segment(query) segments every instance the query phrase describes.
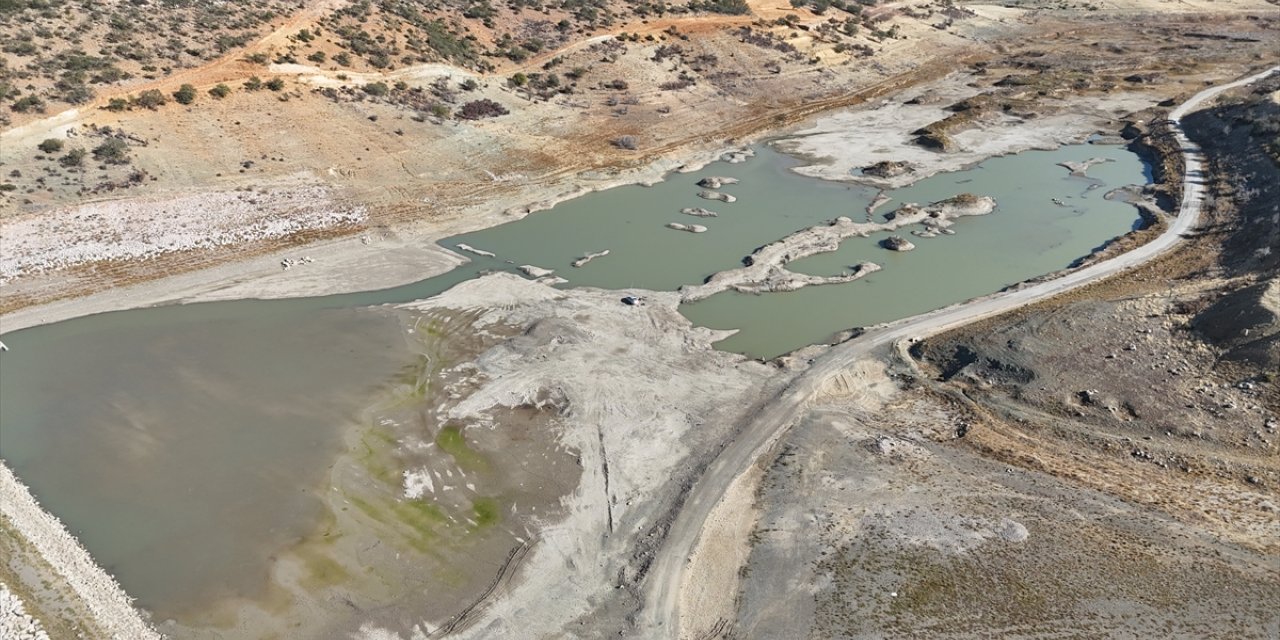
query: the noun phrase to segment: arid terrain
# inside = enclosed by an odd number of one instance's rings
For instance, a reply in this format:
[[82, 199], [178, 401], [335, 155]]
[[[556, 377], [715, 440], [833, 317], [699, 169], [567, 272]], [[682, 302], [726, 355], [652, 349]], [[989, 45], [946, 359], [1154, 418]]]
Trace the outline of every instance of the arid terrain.
[[[765, 363], [712, 347], [726, 333], [692, 325], [677, 306], [726, 290], [762, 294], [860, 278], [803, 276], [785, 265], [850, 237], [922, 222], [938, 234], [956, 217], [990, 213], [996, 201], [971, 196], [903, 212], [896, 222], [838, 220], [763, 246], [742, 263], [678, 292], [555, 287], [507, 273], [482, 274], [435, 297], [392, 307], [419, 362], [365, 415], [326, 474], [322, 530], [272, 555], [265, 598], [232, 598], [185, 620], [150, 620], [5, 467], [0, 468], [0, 635], [18, 637], [520, 637], [783, 638], [1182, 637], [1275, 638], [1280, 632], [1280, 75], [1262, 78], [1280, 59], [1280, 8], [1272, 0], [1039, 2], [693, 0], [689, 2], [486, 0], [262, 0], [244, 4], [0, 0], [0, 330], [5, 333], [105, 311], [177, 302], [309, 296], [392, 287], [442, 273], [468, 260], [435, 241], [519, 218], [581, 194], [693, 170], [746, 145], [778, 137], [804, 176], [887, 189], [1010, 153], [1090, 140], [1126, 144], [1150, 163], [1152, 184], [1129, 191], [1142, 222], [1066, 270], [991, 297], [885, 327], [851, 327], [837, 339]], [[1260, 78], [1191, 105], [1196, 93], [1255, 74]]]

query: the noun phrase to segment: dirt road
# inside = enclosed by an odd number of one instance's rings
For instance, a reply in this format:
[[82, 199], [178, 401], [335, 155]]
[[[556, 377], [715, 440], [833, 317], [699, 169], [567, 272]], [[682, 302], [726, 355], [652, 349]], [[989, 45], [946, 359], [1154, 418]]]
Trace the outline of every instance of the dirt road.
[[1202, 151], [1181, 131], [1180, 118], [1220, 93], [1257, 81], [1280, 71], [1278, 66], [1258, 74], [1201, 91], [1169, 113], [1185, 162], [1183, 197], [1178, 217], [1161, 236], [1137, 249], [1054, 280], [1015, 291], [1004, 292], [877, 327], [858, 338], [832, 348], [814, 361], [810, 368], [783, 391], [741, 431], [741, 435], [725, 448], [690, 492], [654, 561], [645, 586], [645, 608], [640, 618], [643, 632], [648, 637], [679, 638], [679, 594], [694, 550], [708, 516], [737, 477], [748, 470], [800, 418], [809, 399], [827, 378], [869, 356], [875, 349], [900, 340], [922, 338], [1031, 304], [1143, 264], [1177, 246], [1185, 233], [1195, 227], [1205, 200]]

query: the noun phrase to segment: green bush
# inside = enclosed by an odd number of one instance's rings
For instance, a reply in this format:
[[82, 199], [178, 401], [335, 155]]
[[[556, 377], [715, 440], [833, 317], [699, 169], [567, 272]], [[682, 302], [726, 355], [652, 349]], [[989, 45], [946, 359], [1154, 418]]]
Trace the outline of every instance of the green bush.
[[178, 90], [173, 93], [173, 97], [179, 104], [187, 105], [191, 104], [196, 100], [197, 92], [194, 86], [190, 84], [182, 84]]
[[273, 78], [265, 83], [266, 88], [272, 91], [282, 91], [285, 87], [285, 83], [283, 79], [279, 78]]
[[246, 90], [251, 91], [255, 91], [260, 90], [263, 86], [262, 80], [256, 76], [253, 76], [245, 81], [243, 85]]
[[154, 89], [143, 92], [133, 99], [133, 103], [137, 106], [154, 110], [167, 103], [166, 97], [159, 90]]
[[322, 51], [316, 51], [307, 56], [307, 60], [319, 64], [323, 64], [326, 60], [326, 54]]
[[223, 99], [231, 93], [231, 88], [224, 84], [219, 84], [212, 88], [207, 92], [216, 99]]
[[366, 94], [377, 97], [381, 97], [387, 95], [389, 92], [389, 88], [385, 83], [379, 82], [369, 83], [363, 86], [362, 89]]
[[56, 153], [62, 150], [64, 146], [64, 141], [57, 139], [47, 139], [39, 143], [38, 148], [41, 152], [48, 154]]
[[105, 108], [110, 111], [119, 112], [126, 110], [128, 107], [128, 101], [122, 98], [111, 98]]

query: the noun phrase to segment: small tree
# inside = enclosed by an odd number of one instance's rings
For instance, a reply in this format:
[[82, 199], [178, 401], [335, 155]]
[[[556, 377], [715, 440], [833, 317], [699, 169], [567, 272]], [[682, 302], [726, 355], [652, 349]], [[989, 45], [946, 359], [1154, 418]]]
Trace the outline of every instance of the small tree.
[[128, 145], [122, 140], [118, 138], [109, 138], [101, 144], [93, 149], [93, 155], [97, 160], [111, 164], [126, 164], [130, 162]]
[[209, 90], [209, 94], [216, 99], [223, 99], [231, 93], [231, 88], [224, 84], [219, 84]]
[[57, 139], [47, 139], [39, 143], [38, 148], [41, 152], [48, 154], [56, 153], [62, 150], [64, 146], [64, 141]]
[[187, 105], [191, 104], [196, 100], [197, 92], [194, 86], [190, 84], [183, 84], [173, 95], [174, 99], [180, 104]]

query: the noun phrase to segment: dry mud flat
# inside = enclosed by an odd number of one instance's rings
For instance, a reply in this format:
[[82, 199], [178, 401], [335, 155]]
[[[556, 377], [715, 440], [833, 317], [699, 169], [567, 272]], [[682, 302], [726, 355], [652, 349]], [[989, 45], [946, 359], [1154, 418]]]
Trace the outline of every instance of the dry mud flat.
[[[768, 389], [779, 382], [770, 367], [711, 349], [711, 342], [724, 333], [693, 327], [675, 310], [680, 298], [672, 293], [631, 292], [645, 296], [642, 305], [626, 305], [620, 298], [630, 292], [583, 289], [561, 291], [509, 274], [494, 274], [461, 284], [435, 298], [405, 306], [408, 313], [465, 315], [465, 331], [500, 335], [472, 359], [453, 365], [454, 381], [439, 391], [447, 398], [438, 420], [463, 426], [461, 434], [483, 454], [486, 433], [506, 432], [508, 446], [528, 447], [531, 441], [569, 455], [568, 466], [550, 467], [546, 459], [528, 458], [524, 467], [510, 470], [533, 478], [574, 477], [564, 498], [544, 515], [525, 512], [518, 566], [499, 568], [477, 563], [478, 573], [501, 576], [473, 607], [458, 607], [466, 616], [418, 621], [409, 627], [374, 616], [359, 626], [357, 637], [375, 639], [413, 630], [423, 634], [449, 627], [453, 637], [537, 637], [579, 633], [599, 637], [627, 627], [625, 618], [638, 605], [630, 589], [641, 579], [668, 512], [715, 448]], [[409, 464], [402, 476], [405, 496], [445, 495], [448, 477]], [[510, 419], [513, 411], [545, 411], [549, 422], [524, 426]], [[500, 501], [504, 516], [528, 508], [518, 502]]]
[[[1116, 113], [1138, 111], [1152, 105], [1151, 95], [1135, 92], [1052, 101], [1062, 111], [1031, 119], [1002, 114], [978, 122], [951, 136], [956, 147], [943, 153], [920, 145], [914, 132], [954, 115], [946, 107], [981, 94], [969, 85], [979, 78], [967, 73], [958, 73], [914, 88], [872, 107], [846, 111], [818, 117], [811, 125], [773, 143], [780, 151], [809, 159], [809, 163], [794, 170], [801, 174], [835, 181], [855, 181], [885, 188], [898, 188], [937, 173], [962, 169], [989, 158], [1032, 149], [1053, 149], [1064, 144], [1081, 142], [1114, 119]], [[894, 172], [862, 171], [867, 168], [900, 164], [911, 167], [910, 171]]]

